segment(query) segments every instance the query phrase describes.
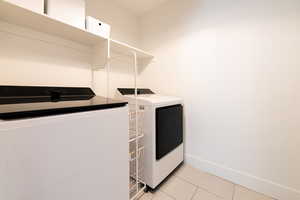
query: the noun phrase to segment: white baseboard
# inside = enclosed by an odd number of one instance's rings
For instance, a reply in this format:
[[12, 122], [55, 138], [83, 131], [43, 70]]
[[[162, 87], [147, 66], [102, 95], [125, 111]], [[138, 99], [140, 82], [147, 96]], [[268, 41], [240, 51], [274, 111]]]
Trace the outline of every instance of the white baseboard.
[[297, 190], [262, 178], [257, 177], [253, 175], [240, 171], [224, 166], [218, 164], [207, 160], [202, 159], [199, 157], [187, 154], [185, 156], [185, 161], [194, 167], [215, 175], [235, 183], [256, 191], [272, 197], [279, 200], [300, 200], [300, 191]]

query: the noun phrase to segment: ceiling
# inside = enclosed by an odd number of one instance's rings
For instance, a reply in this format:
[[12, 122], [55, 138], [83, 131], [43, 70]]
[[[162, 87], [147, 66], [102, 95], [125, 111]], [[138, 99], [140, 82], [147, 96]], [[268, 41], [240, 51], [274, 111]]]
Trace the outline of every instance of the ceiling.
[[114, 0], [116, 3], [132, 12], [134, 14], [139, 16], [145, 13], [169, 0]]

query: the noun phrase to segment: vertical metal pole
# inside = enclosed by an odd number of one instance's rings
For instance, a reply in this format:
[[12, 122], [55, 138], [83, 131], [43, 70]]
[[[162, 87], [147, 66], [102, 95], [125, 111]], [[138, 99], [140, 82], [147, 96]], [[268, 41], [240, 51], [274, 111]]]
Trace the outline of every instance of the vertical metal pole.
[[137, 74], [138, 76], [137, 67], [137, 56], [136, 52], [133, 52], [134, 58], [134, 78], [135, 96], [135, 120], [136, 138], [136, 154], [135, 152], [136, 160], [136, 193], [140, 192], [139, 191], [139, 151], [138, 153], [139, 147], [139, 143], [138, 138], [139, 134], [139, 130], [138, 109], [138, 103], [137, 96], [138, 98], [137, 81]]
[[110, 39], [108, 39], [107, 43], [108, 41], [107, 48], [108, 46], [107, 53], [107, 59], [106, 74], [107, 77], [106, 82], [107, 80], [106, 86], [107, 84], [106, 93], [106, 97], [109, 98], [110, 96], [109, 97], [110, 93], [109, 94], [110, 86], [110, 61], [111, 63], [110, 54]]
[[94, 92], [95, 90], [95, 76], [94, 69], [92, 66], [91, 75], [91, 87]]

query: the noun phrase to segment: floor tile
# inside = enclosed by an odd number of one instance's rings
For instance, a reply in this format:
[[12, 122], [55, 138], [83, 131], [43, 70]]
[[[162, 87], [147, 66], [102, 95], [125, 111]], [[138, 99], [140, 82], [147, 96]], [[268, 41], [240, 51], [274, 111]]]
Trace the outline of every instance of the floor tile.
[[197, 189], [197, 187], [179, 178], [175, 177], [171, 177], [171, 178], [161, 186], [160, 190], [176, 199], [177, 200], [190, 200], [193, 196]]
[[235, 191], [234, 200], [273, 200], [273, 199], [264, 195], [248, 189], [241, 186], [236, 186]]
[[144, 195], [140, 197], [139, 200], [152, 200], [153, 196], [153, 194], [149, 192], [144, 194], [142, 194]]
[[197, 191], [197, 192], [193, 198], [191, 199], [194, 200], [222, 200], [221, 198], [204, 190], [199, 188]]
[[201, 171], [192, 167], [188, 165], [184, 165], [181, 169], [179, 169], [175, 176], [182, 178], [182, 179], [187, 181], [216, 195], [226, 200], [232, 200], [234, 188], [234, 184], [232, 183], [212, 175]]
[[145, 193], [144, 195], [139, 198], [139, 200], [174, 200], [174, 198], [173, 198], [167, 194], [164, 194], [166, 193], [159, 191], [157, 191], [153, 193], [151, 192]]
[[153, 195], [153, 196], [152, 200], [175, 200], [166, 194], [162, 192], [158, 191], [154, 194]]
[[184, 165], [180, 167], [174, 175], [178, 177], [182, 178], [196, 185], [199, 181], [205, 174], [205, 173], [190, 166], [191, 165], [184, 164]]

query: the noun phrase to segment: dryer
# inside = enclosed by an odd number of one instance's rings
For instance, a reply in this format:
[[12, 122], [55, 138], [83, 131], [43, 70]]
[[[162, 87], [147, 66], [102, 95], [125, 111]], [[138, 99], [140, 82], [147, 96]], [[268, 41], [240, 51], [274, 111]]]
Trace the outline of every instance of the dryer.
[[[144, 157], [144, 180], [148, 187], [155, 189], [176, 167], [182, 163], [184, 159], [183, 152], [183, 103], [182, 98], [158, 95], [149, 89], [138, 89], [137, 105], [140, 110], [143, 110], [142, 127], [144, 134], [144, 144], [145, 148]], [[118, 88], [118, 94], [125, 100], [129, 102], [129, 107], [134, 110], [135, 106], [135, 97], [133, 88]]]

